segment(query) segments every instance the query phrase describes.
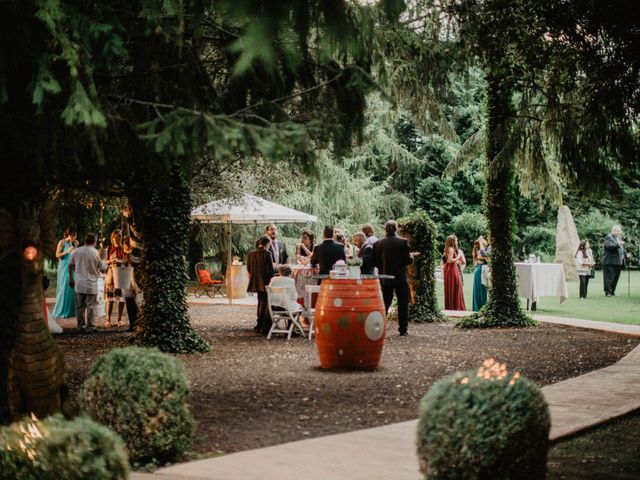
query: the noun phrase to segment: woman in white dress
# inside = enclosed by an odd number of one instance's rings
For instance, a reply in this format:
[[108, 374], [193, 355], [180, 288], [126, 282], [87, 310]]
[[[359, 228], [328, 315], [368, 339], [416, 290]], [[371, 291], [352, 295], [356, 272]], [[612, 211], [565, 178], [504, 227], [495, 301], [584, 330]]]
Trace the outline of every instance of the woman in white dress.
[[586, 299], [587, 297], [587, 291], [589, 280], [591, 277], [592, 271], [595, 264], [588, 240], [582, 240], [575, 255], [576, 267], [580, 282], [579, 297]]

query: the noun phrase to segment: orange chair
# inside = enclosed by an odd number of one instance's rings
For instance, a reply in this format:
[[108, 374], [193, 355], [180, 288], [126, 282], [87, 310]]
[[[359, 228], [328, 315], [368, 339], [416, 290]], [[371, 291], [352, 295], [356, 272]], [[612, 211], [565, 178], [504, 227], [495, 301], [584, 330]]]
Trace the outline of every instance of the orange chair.
[[215, 279], [210, 271], [206, 269], [206, 265], [202, 262], [198, 263], [194, 268], [198, 278], [198, 285], [194, 293], [197, 298], [205, 294], [211, 298], [215, 298], [216, 293], [223, 297], [224, 295], [222, 289], [224, 286], [224, 280], [223, 275], [217, 274]]

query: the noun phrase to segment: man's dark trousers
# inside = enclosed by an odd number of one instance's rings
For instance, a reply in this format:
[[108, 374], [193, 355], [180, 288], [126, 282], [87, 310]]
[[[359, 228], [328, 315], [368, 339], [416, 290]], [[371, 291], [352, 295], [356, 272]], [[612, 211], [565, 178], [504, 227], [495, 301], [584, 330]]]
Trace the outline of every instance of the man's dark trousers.
[[605, 294], [614, 295], [621, 272], [622, 268], [622, 265], [603, 265], [603, 274], [604, 288]]
[[394, 292], [397, 298], [399, 326], [398, 331], [401, 333], [407, 332], [408, 328], [408, 315], [409, 293], [409, 288], [407, 282], [400, 282], [402, 283], [397, 283], [382, 285], [382, 290], [385, 307], [387, 314], [392, 303]]
[[267, 292], [257, 292], [258, 301], [257, 310], [257, 330], [264, 334], [268, 333], [271, 327], [272, 323], [269, 313], [268, 308], [268, 296]]

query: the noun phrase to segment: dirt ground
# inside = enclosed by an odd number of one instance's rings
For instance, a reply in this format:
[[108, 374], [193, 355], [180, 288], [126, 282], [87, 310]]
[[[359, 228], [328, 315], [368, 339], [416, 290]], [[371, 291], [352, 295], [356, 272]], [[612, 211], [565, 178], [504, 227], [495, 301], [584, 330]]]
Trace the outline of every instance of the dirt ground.
[[[638, 338], [552, 325], [526, 329], [459, 330], [449, 324], [410, 324], [408, 337], [398, 337], [395, 324], [390, 325], [380, 368], [375, 372], [328, 371], [320, 369], [315, 344], [300, 337], [287, 341], [281, 335], [268, 340], [252, 331], [255, 320], [255, 307], [212, 305], [191, 305], [190, 310], [193, 325], [212, 345], [212, 353], [181, 356], [187, 366], [192, 388], [190, 403], [197, 422], [194, 449], [197, 454], [240, 451], [291, 441], [383, 425], [416, 418], [419, 400], [436, 380], [455, 371], [477, 368], [484, 359], [493, 357], [542, 386], [582, 374], [612, 364], [624, 356], [640, 342]], [[73, 320], [65, 320], [65, 333], [56, 337], [66, 356], [73, 399], [95, 358], [113, 348], [127, 345], [131, 336], [124, 328], [104, 330], [82, 335], [75, 333]]]

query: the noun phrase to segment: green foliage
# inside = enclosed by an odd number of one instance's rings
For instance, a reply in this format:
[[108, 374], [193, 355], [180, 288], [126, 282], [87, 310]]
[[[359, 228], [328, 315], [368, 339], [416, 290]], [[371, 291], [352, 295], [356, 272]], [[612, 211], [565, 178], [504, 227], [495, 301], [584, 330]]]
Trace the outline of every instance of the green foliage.
[[448, 230], [451, 221], [453, 217], [461, 213], [463, 208], [463, 203], [459, 197], [457, 192], [449, 180], [432, 177], [426, 177], [419, 185], [416, 191], [415, 202], [417, 207], [424, 210], [434, 221]]
[[410, 321], [421, 322], [430, 322], [445, 321], [444, 317], [438, 308], [435, 291], [435, 266], [438, 255], [436, 249], [436, 242], [437, 232], [435, 224], [424, 211], [418, 210], [412, 214], [399, 220], [399, 229], [401, 234], [409, 240], [411, 250], [421, 253], [413, 259], [413, 264], [409, 267], [409, 281], [413, 302], [409, 304], [408, 316]]
[[138, 317], [134, 341], [138, 345], [156, 347], [165, 352], [178, 353], [188, 353], [209, 351], [210, 346], [192, 328], [189, 322], [186, 300], [186, 289], [188, 277], [185, 270], [188, 251], [189, 225], [189, 217], [191, 209], [191, 200], [184, 176], [178, 163], [174, 163], [170, 176], [170, 183], [162, 188], [148, 189], [148, 185], [144, 183], [138, 185], [132, 196], [132, 203], [143, 234], [144, 252], [140, 267], [142, 288], [145, 300]]
[[189, 386], [183, 363], [178, 359], [154, 349], [129, 347], [113, 350], [99, 357], [93, 365], [79, 394], [79, 401], [84, 412], [100, 423], [107, 426], [120, 435], [126, 443], [132, 465], [164, 464], [180, 457], [191, 445], [193, 421], [187, 402]]
[[519, 250], [525, 257], [532, 253], [539, 255], [555, 256], [556, 238], [556, 229], [552, 227], [540, 226], [531, 225], [523, 229], [520, 235]]
[[440, 380], [433, 385], [420, 403], [417, 442], [421, 469], [425, 479], [477, 480], [484, 479], [545, 479], [546, 461], [549, 445], [550, 415], [548, 407], [541, 392], [533, 383], [522, 377], [497, 370], [504, 365], [494, 364], [489, 359], [480, 370], [458, 373]]
[[128, 469], [127, 454], [121, 439], [109, 429], [96, 423], [89, 418], [81, 417], [68, 421], [59, 416], [53, 416], [41, 421], [36, 421], [27, 419], [0, 429], [0, 480], [62, 480], [126, 480], [129, 474]]
[[487, 222], [485, 217], [481, 214], [477, 212], [464, 212], [452, 218], [450, 225], [450, 234], [456, 235], [458, 239], [460, 248], [467, 251], [469, 253], [473, 247], [473, 244], [480, 235], [487, 237]]

